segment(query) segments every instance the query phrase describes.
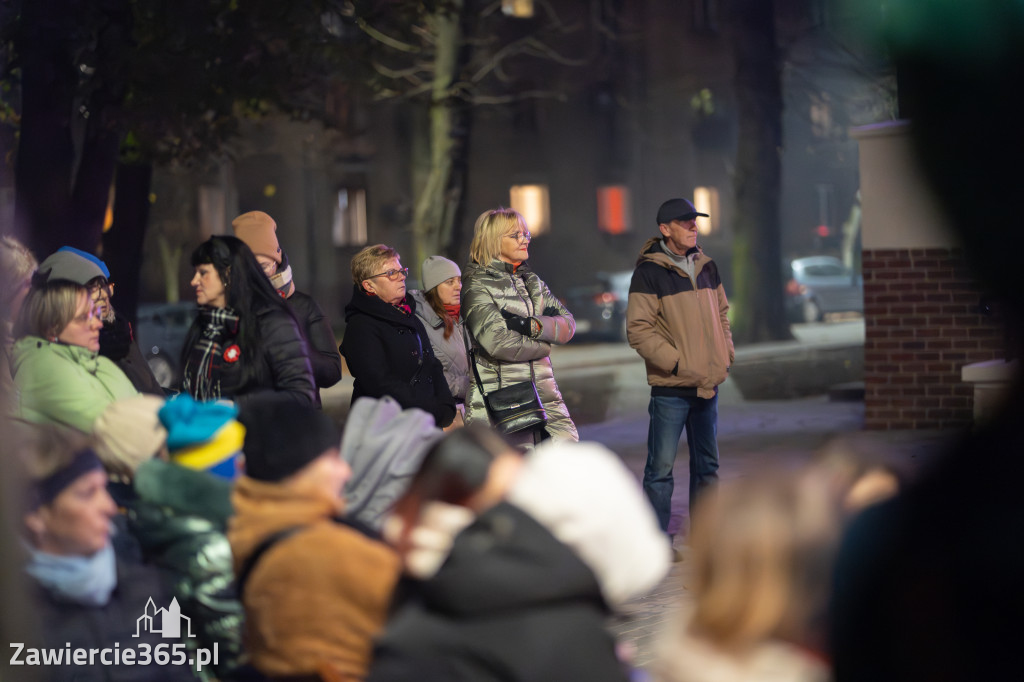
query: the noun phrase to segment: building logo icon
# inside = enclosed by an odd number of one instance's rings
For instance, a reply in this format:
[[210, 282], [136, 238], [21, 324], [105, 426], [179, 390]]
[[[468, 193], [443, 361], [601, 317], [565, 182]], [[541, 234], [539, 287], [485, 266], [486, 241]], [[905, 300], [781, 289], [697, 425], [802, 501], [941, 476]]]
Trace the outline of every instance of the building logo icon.
[[139, 637], [142, 632], [160, 633], [164, 638], [178, 638], [182, 636], [182, 621], [186, 624], [184, 629], [187, 637], [194, 637], [191, 628], [191, 619], [181, 614], [181, 610], [176, 598], [173, 598], [168, 608], [157, 608], [151, 596], [145, 607], [143, 615], [138, 618], [136, 632], [132, 637]]

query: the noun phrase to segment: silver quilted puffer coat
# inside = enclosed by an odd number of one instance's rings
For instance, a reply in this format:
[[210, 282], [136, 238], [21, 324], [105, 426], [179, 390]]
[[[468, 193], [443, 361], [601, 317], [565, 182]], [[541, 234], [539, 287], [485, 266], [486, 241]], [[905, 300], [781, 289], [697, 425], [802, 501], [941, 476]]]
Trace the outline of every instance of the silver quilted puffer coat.
[[[574, 317], [553, 295], [545, 283], [523, 262], [514, 273], [513, 266], [497, 259], [485, 266], [470, 263], [463, 272], [462, 315], [475, 342], [477, 367], [485, 392], [514, 383], [531, 380], [531, 362], [539, 395], [548, 416], [547, 431], [553, 439], [578, 440], [578, 434], [555, 381], [549, 357], [552, 344], [564, 344], [571, 339], [575, 331]], [[471, 369], [466, 418], [467, 423], [489, 422], [481, 393]], [[536, 318], [543, 326], [538, 338], [531, 338], [510, 330], [501, 314], [502, 309], [519, 316]], [[553, 307], [559, 314], [544, 316], [543, 310]]]

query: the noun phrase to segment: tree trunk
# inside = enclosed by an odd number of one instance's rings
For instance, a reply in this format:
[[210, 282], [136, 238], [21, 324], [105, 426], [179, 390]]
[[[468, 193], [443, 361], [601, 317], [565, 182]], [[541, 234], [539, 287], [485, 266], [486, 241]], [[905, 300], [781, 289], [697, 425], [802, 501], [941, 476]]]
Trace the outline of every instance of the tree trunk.
[[784, 315], [779, 201], [781, 173], [782, 117], [781, 74], [774, 24], [774, 0], [729, 0], [728, 9], [736, 60], [736, 90], [739, 126], [735, 179], [736, 210], [733, 258], [734, 288], [730, 300], [733, 307], [733, 338], [737, 343], [792, 338]]
[[462, 201], [463, 175], [459, 169], [465, 160], [466, 112], [451, 91], [452, 85], [458, 80], [465, 56], [462, 37], [465, 7], [462, 0], [454, 0], [446, 8], [431, 15], [430, 22], [436, 41], [432, 94], [428, 116], [429, 145], [428, 168], [424, 182], [418, 189], [414, 204], [413, 237], [416, 266], [427, 256], [449, 251], [453, 234], [453, 225], [460, 211]]
[[18, 45], [22, 75], [21, 91], [22, 107], [18, 151], [15, 163], [15, 233], [35, 254], [40, 261], [67, 242], [68, 225], [74, 156], [70, 127], [72, 108], [78, 76], [74, 70], [68, 44], [67, 24], [62, 19], [65, 2], [58, 0], [38, 0], [24, 3], [21, 21], [25, 27]]
[[103, 237], [103, 257], [111, 273], [111, 280], [117, 284], [113, 303], [118, 314], [135, 323], [140, 291], [140, 276], [144, 241], [149, 218], [149, 199], [152, 177], [152, 166], [120, 164], [116, 174], [114, 221], [111, 228]]

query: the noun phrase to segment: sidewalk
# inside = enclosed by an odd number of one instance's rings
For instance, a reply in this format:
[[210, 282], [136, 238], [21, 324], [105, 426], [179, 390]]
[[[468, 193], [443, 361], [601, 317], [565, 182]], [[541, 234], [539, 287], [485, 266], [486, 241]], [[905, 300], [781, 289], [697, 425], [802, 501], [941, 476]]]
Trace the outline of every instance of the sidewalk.
[[[829, 402], [825, 396], [795, 400], [773, 401], [739, 401], [721, 405], [719, 439], [722, 480], [755, 475], [765, 466], [795, 469], [810, 461], [816, 452], [835, 436], [862, 431], [864, 407], [862, 402]], [[673, 565], [667, 578], [648, 595], [628, 604], [625, 612], [611, 620], [610, 629], [624, 648], [632, 653], [634, 664], [642, 668], [653, 660], [655, 642], [679, 605], [690, 598], [686, 588], [687, 552], [684, 539], [677, 537], [676, 548], [682, 551], [683, 561]], [[865, 432], [863, 437], [877, 443], [876, 453], [897, 469], [911, 475], [938, 453], [949, 437], [949, 433], [930, 431], [890, 431], [886, 432]], [[624, 420], [581, 427], [581, 438], [603, 442], [621, 456], [628, 467], [641, 479], [646, 457], [646, 423]], [[674, 523], [685, 523], [687, 500], [686, 446], [683, 442], [675, 469], [676, 485], [673, 499]]]

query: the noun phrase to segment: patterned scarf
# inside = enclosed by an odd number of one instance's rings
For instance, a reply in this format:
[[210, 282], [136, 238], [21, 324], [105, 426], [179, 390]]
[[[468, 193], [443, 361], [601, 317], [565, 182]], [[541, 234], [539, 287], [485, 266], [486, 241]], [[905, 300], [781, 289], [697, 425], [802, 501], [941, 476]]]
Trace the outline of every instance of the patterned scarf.
[[221, 395], [220, 379], [219, 372], [215, 373], [221, 366], [224, 342], [233, 338], [238, 333], [239, 317], [232, 308], [200, 308], [198, 323], [202, 326], [199, 339], [190, 350], [184, 373], [183, 387], [185, 391], [197, 400], [205, 401], [219, 399]]

